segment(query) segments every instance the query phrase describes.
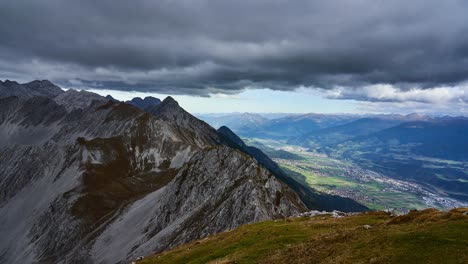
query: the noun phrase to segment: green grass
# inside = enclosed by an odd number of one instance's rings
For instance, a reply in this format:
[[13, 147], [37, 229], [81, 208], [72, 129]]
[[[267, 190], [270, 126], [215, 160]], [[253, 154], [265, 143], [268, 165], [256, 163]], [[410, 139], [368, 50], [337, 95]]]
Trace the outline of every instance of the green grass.
[[[306, 177], [306, 183], [315, 188], [325, 190], [330, 189], [324, 186], [341, 187], [357, 187], [357, 183], [347, 180], [346, 178], [337, 176], [321, 175], [320, 176], [309, 171], [301, 169], [296, 166], [286, 165], [282, 164], [281, 167], [294, 171]], [[323, 173], [328, 173], [323, 170]]]
[[[358, 201], [372, 209], [381, 210], [388, 208], [397, 208], [422, 209], [426, 207], [417, 196], [410, 193], [392, 190], [388, 190], [388, 186], [376, 181], [362, 182], [358, 182], [354, 179], [345, 176], [344, 170], [336, 166], [344, 166], [345, 164], [335, 160], [327, 158], [321, 158], [313, 160], [309, 158], [304, 164], [297, 162], [295, 165], [282, 163], [280, 161], [280, 166], [286, 171], [291, 171], [301, 174], [303, 178], [299, 177], [295, 174], [290, 174], [294, 179], [322, 192], [333, 193], [338, 189], [345, 189], [351, 192], [358, 193], [373, 199], [362, 199]], [[313, 173], [314, 170], [321, 174]]]
[[[148, 257], [138, 263], [148, 264], [153, 263], [468, 263], [468, 216], [463, 214], [467, 209], [458, 209], [445, 213], [430, 209], [422, 211], [416, 211], [404, 216], [393, 217], [381, 212], [374, 212], [339, 218], [333, 218], [329, 216], [318, 216], [310, 218], [295, 218], [283, 220], [261, 222], [242, 226], [234, 230], [216, 235], [178, 247], [172, 250]], [[366, 229], [363, 225], [370, 225], [371, 229]]]

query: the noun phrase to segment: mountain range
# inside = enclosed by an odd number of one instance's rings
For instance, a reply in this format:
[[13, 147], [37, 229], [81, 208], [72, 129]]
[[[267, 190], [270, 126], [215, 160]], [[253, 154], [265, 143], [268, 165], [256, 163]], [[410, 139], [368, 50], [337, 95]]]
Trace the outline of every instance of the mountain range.
[[[214, 127], [227, 126], [242, 137], [251, 138], [256, 137], [266, 139], [283, 140], [298, 139], [309, 135], [313, 137], [316, 134], [328, 134], [327, 129], [335, 129], [341, 126], [349, 126], [350, 128], [356, 126], [368, 126], [370, 128], [374, 125], [373, 122], [365, 122], [370, 119], [381, 122], [384, 129], [404, 122], [419, 121], [427, 121], [435, 118], [423, 115], [415, 114], [402, 115], [398, 114], [321, 114], [317, 113], [297, 114], [280, 114], [248, 113], [233, 113], [224, 115], [208, 114], [198, 114], [197, 116]], [[365, 133], [369, 133], [369, 131], [379, 131], [379, 127], [369, 130], [364, 128], [356, 132]], [[357, 121], [356, 125], [350, 123]], [[347, 130], [345, 127], [341, 130]], [[336, 131], [329, 131], [333, 133]]]
[[247, 146], [231, 131], [224, 129], [217, 130], [186, 112], [173, 98], [168, 97], [161, 102], [156, 98], [134, 99], [127, 103], [85, 91], [63, 90], [49, 81], [36, 81], [26, 84], [7, 81], [0, 83], [0, 200], [0, 263], [126, 263], [141, 255], [160, 252], [193, 240], [234, 228], [247, 223], [288, 217], [313, 209], [340, 209], [350, 211], [362, 211], [368, 209], [350, 199], [323, 194], [302, 186], [284, 174], [275, 163], [259, 150]]
[[468, 119], [464, 117], [445, 117], [434, 120], [407, 122], [385, 129], [339, 142], [333, 145], [323, 146], [322, 150], [332, 156], [351, 160], [369, 169], [384, 173], [394, 178], [420, 183], [444, 195], [464, 201], [468, 201], [468, 158], [466, 150], [468, 149], [468, 141], [466, 134], [468, 127]]

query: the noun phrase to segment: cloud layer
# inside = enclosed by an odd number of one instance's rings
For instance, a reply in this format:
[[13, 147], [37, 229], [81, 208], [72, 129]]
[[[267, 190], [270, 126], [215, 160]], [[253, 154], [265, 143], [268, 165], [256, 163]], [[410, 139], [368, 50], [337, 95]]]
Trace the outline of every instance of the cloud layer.
[[236, 93], [247, 87], [264, 87], [276, 90], [289, 90], [304, 86], [330, 90], [329, 98], [377, 101], [406, 101], [431, 102], [433, 98], [447, 92], [451, 100], [466, 99], [465, 88], [459, 88], [468, 78], [468, 2], [461, 0], [415, 0], [411, 1], [355, 0], [242, 1], [164, 0], [108, 0], [96, 1], [48, 0], [38, 1], [19, 0], [0, 2], [0, 77], [24, 80], [37, 78], [53, 80], [64, 86], [80, 86], [206, 96], [211, 93]]
[[376, 84], [353, 89], [343, 87], [339, 87], [329, 90], [324, 91], [325, 97], [331, 99], [337, 99], [363, 101], [382, 102], [413, 102], [439, 104], [468, 103], [468, 84], [461, 84], [455, 87], [449, 87], [449, 86], [424, 89], [413, 88], [402, 91], [389, 84]]

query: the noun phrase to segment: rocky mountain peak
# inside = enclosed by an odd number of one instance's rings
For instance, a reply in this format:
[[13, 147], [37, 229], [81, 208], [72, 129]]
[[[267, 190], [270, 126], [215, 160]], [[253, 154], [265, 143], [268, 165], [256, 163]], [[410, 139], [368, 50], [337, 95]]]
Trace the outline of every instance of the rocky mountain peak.
[[108, 101], [108, 99], [104, 97], [94, 93], [82, 90], [83, 91], [79, 91], [72, 89], [70, 89], [65, 92], [61, 93], [61, 94], [54, 98], [54, 100], [57, 104], [62, 105], [66, 108], [67, 111], [71, 111], [77, 109], [83, 109], [88, 107], [95, 101]]
[[161, 102], [160, 107], [160, 109], [173, 109], [178, 110], [176, 109], [181, 109], [181, 108], [178, 103], [173, 97], [169, 96], [168, 96]]
[[64, 92], [63, 91], [60, 87], [47, 80], [36, 80], [31, 82], [23, 84], [23, 86], [41, 93], [44, 96], [50, 97], [54, 97]]
[[106, 95], [105, 98], [113, 102], [121, 102], [110, 95]]
[[26, 86], [33, 88], [37, 88], [52, 87], [59, 88], [57, 89], [61, 90], [60, 88], [48, 80], [36, 80], [23, 84]]
[[174, 127], [176, 127], [180, 137], [184, 138], [188, 142], [189, 142], [200, 147], [205, 147], [211, 145], [217, 145], [220, 141], [219, 136], [216, 130], [206, 123], [198, 119], [183, 109], [172, 97], [169, 96], [163, 100], [161, 104], [144, 109], [158, 119], [162, 120]]
[[126, 101], [126, 103], [130, 104], [139, 108], [143, 110], [147, 109], [147, 108], [161, 104], [161, 100], [157, 98], [150, 96], [148, 96], [143, 99], [139, 97], [136, 97], [129, 101]]
[[195, 118], [187, 112], [181, 107], [180, 106], [177, 101], [172, 98], [173, 97], [168, 96], [159, 104], [146, 108], [145, 110], [153, 114], [154, 115], [167, 120], [173, 120], [171, 121], [186, 119], [190, 119]]
[[0, 81], [0, 97], [4, 97], [15, 96], [24, 98], [28, 98], [36, 96], [42, 96], [51, 98], [55, 97], [64, 91], [59, 87], [49, 81], [45, 80], [40, 81], [38, 80], [23, 84], [19, 84], [19, 83], [15, 81], [6, 80], [3, 82]]
[[0, 84], [8, 87], [10, 86], [19, 85], [19, 83], [15, 81], [11, 81], [7, 79], [3, 82], [0, 80]]
[[183, 109], [172, 97], [168, 96], [159, 104], [148, 108], [146, 110], [154, 115], [163, 118], [170, 119], [174, 120], [178, 118], [175, 117], [182, 117], [180, 118], [188, 117], [190, 114]]
[[177, 101], [172, 97], [171, 96], [167, 96], [163, 101], [164, 104], [174, 103], [178, 105]]

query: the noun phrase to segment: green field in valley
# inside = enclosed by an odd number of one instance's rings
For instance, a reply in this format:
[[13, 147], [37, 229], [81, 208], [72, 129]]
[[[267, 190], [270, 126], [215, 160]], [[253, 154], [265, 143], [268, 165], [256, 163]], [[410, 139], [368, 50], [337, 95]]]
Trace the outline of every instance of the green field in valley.
[[[246, 143], [260, 148], [270, 155], [274, 154], [274, 150], [282, 150], [291, 153], [300, 158], [291, 159], [285, 158], [273, 158], [288, 175], [298, 181], [315, 189], [326, 193], [338, 195], [356, 200], [370, 208], [376, 210], [393, 209], [404, 211], [412, 209], [421, 209], [430, 207], [441, 208], [450, 208], [452, 205], [451, 201], [445, 199], [437, 194], [432, 193], [415, 183], [396, 180], [371, 170], [366, 169], [348, 160], [347, 161], [308, 151], [301, 147], [290, 145], [280, 141], [257, 139], [246, 139]], [[454, 207], [458, 207], [455, 202]]]

